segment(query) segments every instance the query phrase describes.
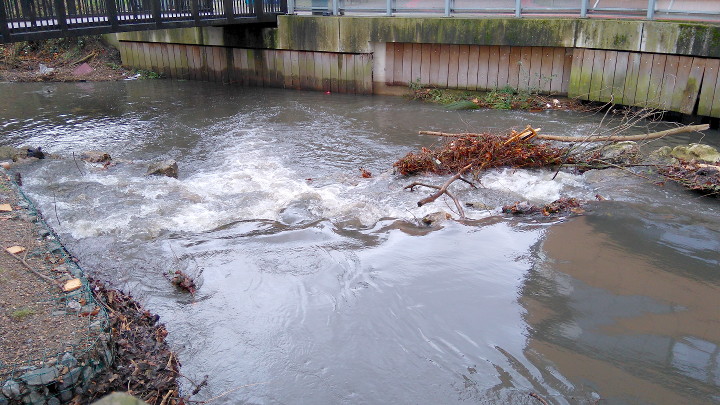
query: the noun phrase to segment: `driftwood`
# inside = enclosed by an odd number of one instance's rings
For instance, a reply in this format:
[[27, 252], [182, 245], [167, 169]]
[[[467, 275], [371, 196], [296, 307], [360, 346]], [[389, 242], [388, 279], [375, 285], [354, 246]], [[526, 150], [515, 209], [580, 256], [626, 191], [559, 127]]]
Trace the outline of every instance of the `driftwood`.
[[26, 267], [26, 269], [38, 277], [42, 279], [50, 284], [54, 286], [62, 289], [56, 280], [39, 272], [29, 265], [25, 259], [27, 255], [27, 250], [25, 255], [26, 256], [22, 258], [11, 252], [3, 248], [7, 253], [18, 261]]
[[447, 189], [455, 180], [461, 179], [471, 184], [468, 180], [462, 179], [462, 175], [470, 169], [475, 163], [470, 163], [453, 176], [446, 181], [442, 186], [436, 186], [423, 183], [414, 182], [404, 188], [413, 191], [416, 186], [422, 186], [438, 190], [437, 192], [417, 202], [418, 207], [421, 207], [426, 204], [434, 201], [443, 194], [444, 194], [451, 198], [455, 204], [459, 215], [463, 219], [465, 216], [464, 211], [461, 205], [455, 196], [450, 193]]
[[[677, 134], [691, 132], [703, 131], [709, 129], [709, 124], [702, 124], [700, 125], [693, 125], [674, 128], [667, 130], [646, 134], [623, 136], [619, 135], [603, 136], [595, 136], [579, 137], [538, 134], [534, 136], [537, 139], [562, 142], [609, 142], [632, 141], [639, 141], [655, 139]], [[480, 137], [484, 134], [470, 133], [449, 133], [430, 131], [419, 131], [419, 134], [446, 137], [458, 137], [469, 136]], [[538, 132], [539, 128], [533, 131]]]

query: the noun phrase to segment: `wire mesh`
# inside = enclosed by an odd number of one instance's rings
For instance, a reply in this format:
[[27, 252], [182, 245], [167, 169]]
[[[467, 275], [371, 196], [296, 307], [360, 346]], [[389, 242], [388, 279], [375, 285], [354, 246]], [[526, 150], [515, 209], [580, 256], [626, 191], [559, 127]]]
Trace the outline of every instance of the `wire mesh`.
[[[83, 330], [75, 332], [81, 336], [73, 343], [64, 345], [62, 350], [52, 352], [44, 351], [40, 355], [10, 364], [0, 364], [0, 404], [4, 398], [12, 403], [45, 403], [53, 397], [62, 402], [68, 402], [75, 394], [77, 389], [86, 385], [95, 374], [112, 363], [114, 354], [108, 344], [105, 332], [109, 324], [109, 316], [103, 305], [97, 302], [86, 277], [80, 267], [61, 244], [53, 229], [48, 226], [33, 201], [13, 182], [8, 179], [7, 184], [19, 197], [20, 205], [31, 218], [35, 218], [35, 224], [45, 236], [45, 246], [29, 251], [26, 257], [44, 256], [48, 251], [61, 262], [72, 276], [81, 280], [81, 287], [71, 292], [63, 293], [59, 291], [53, 294], [36, 296], [37, 300], [54, 304], [57, 310], [65, 311], [65, 316], [82, 316], [81, 312], [73, 311], [71, 303], [85, 307], [97, 308], [97, 313], [84, 317]], [[6, 173], [2, 169], [3, 185]]]

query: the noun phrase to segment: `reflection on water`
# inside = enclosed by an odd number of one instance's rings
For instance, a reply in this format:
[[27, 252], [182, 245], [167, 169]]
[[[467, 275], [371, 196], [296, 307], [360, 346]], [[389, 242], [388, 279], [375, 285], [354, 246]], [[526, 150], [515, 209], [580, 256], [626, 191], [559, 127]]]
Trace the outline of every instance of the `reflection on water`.
[[[640, 220], [631, 218], [638, 213], [615, 204], [606, 204], [598, 213], [551, 228], [537, 253], [542, 260], [536, 263], [524, 287], [521, 302], [526, 307], [531, 339], [528, 348], [556, 366], [561, 373], [583, 383], [613, 402], [672, 403], [707, 403], [719, 400], [720, 366], [720, 281], [717, 230], [712, 239], [706, 239], [702, 227], [678, 227], [671, 224], [655, 223], [655, 232], [650, 233]], [[687, 257], [687, 243], [691, 243], [698, 253], [697, 257]], [[669, 239], [683, 240], [675, 247], [665, 243]]]
[[[405, 191], [406, 180], [391, 173], [392, 162], [407, 152], [437, 141], [416, 135], [418, 130], [468, 131], [499, 130], [540, 122], [546, 132], [562, 135], [588, 132], [602, 117], [562, 112], [446, 111], [440, 107], [401, 99], [239, 88], [203, 83], [155, 81], [151, 82], [72, 84], [0, 84], [1, 145], [34, 145], [67, 157], [20, 166], [26, 190], [44, 212], [58, 212], [49, 220], [89, 274], [131, 291], [165, 321], [187, 376], [210, 375], [209, 383], [194, 400], [217, 398], [213, 403], [368, 403], [540, 403], [530, 392], [557, 404], [631, 403], [705, 403], [719, 401], [720, 217], [716, 200], [697, 198], [672, 185], [660, 188], [620, 170], [557, 175], [536, 170], [492, 170], [483, 175], [481, 188], [453, 185], [457, 197], [496, 207], [524, 199], [544, 203], [563, 196], [591, 199], [597, 192], [612, 201], [590, 205], [587, 215], [560, 223], [502, 217], [497, 210], [467, 210], [473, 220], [430, 229], [418, 225], [417, 217], [453, 206], [450, 200], [417, 207], [422, 194]], [[196, 276], [201, 288], [194, 299], [175, 290], [162, 275], [177, 268]], [[102, 148], [120, 161], [106, 170], [71, 159], [71, 153]], [[181, 170], [179, 179], [144, 176], [148, 161], [176, 158]], [[359, 177], [359, 166], [374, 172], [370, 180]], [[680, 139], [694, 142], [699, 136], [690, 133]]]

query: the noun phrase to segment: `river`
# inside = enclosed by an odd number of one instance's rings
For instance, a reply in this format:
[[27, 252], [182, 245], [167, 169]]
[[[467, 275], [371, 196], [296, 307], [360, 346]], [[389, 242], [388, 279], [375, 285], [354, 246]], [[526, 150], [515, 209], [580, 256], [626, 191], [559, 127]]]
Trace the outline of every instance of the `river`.
[[[522, 199], [544, 204], [562, 196], [589, 200], [585, 214], [571, 218], [510, 218], [495, 210], [466, 210], [470, 220], [429, 228], [418, 224], [418, 218], [438, 210], [451, 211], [452, 202], [440, 200], [419, 208], [415, 203], [430, 192], [403, 190], [410, 181], [392, 173], [392, 163], [408, 152], [439, 141], [416, 131], [502, 131], [530, 124], [557, 135], [585, 134], [600, 125], [601, 115], [569, 112], [448, 111], [439, 106], [394, 98], [233, 87], [216, 84], [159, 80], [109, 83], [0, 84], [0, 144], [12, 146], [31, 145], [65, 157], [15, 166], [22, 174], [26, 191], [88, 274], [132, 293], [167, 325], [171, 347], [179, 353], [183, 374], [198, 381], [208, 374], [210, 383], [191, 399], [227, 404], [363, 404], [542, 403], [530, 393], [556, 404], [695, 404], [720, 402], [720, 209], [717, 199], [692, 194], [671, 183], [658, 187], [649, 172], [592, 171], [583, 175], [532, 170], [492, 170], [483, 175], [478, 190], [459, 182], [452, 186], [460, 199], [499, 207]], [[196, 278], [200, 286], [195, 298], [174, 288], [164, 275], [179, 268]], [[144, 176], [149, 162], [174, 158], [179, 164], [179, 179]], [[105, 150], [119, 163], [106, 169], [71, 158], [87, 150]], [[698, 133], [654, 142], [652, 147], [699, 141]], [[703, 140], [718, 147], [720, 133], [710, 130]], [[372, 172], [372, 178], [361, 178], [360, 167]], [[440, 178], [424, 177], [424, 182], [442, 183]], [[608, 201], [593, 202], [597, 193]]]

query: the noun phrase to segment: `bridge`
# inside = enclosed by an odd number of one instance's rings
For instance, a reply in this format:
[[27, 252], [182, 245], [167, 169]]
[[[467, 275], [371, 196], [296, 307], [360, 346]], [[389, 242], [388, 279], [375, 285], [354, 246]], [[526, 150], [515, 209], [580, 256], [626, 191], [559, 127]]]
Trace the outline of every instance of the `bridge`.
[[92, 35], [119, 32], [220, 25], [241, 24], [274, 23], [278, 14], [287, 14], [287, 0], [0, 0], [0, 39], [2, 43], [73, 36]]
[[720, 2], [713, 0], [0, 0], [0, 43], [142, 30], [262, 23], [275, 23], [278, 14], [351, 15], [420, 16], [472, 16], [557, 17], [604, 18], [720, 22]]

